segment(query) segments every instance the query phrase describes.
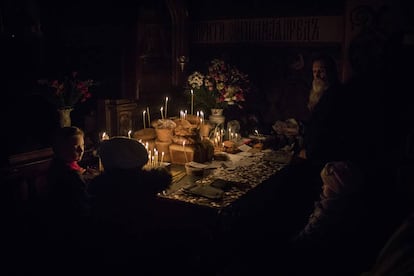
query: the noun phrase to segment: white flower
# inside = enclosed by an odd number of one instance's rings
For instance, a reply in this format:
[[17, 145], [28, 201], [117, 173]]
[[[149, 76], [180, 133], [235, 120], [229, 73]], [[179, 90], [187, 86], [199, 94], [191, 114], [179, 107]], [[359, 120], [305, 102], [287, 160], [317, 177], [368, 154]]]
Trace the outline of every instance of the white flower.
[[195, 89], [201, 89], [199, 88], [203, 85], [204, 79], [204, 75], [197, 71], [196, 71], [188, 77], [188, 82], [191, 87]]

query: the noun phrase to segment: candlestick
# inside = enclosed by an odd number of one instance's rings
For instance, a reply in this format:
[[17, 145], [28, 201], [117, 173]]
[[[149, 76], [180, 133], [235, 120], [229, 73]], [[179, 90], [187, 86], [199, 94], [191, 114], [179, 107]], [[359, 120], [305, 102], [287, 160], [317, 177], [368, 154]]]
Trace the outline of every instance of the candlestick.
[[145, 123], [146, 119], [146, 115], [145, 117], [146, 112], [144, 109], [143, 114], [143, 126], [145, 130], [146, 126], [146, 121]]
[[165, 100], [165, 119], [167, 119], [168, 118], [167, 113], [168, 101], [168, 97], [166, 97]]
[[161, 119], [164, 120], [163, 107], [161, 107], [160, 110], [161, 115]]
[[148, 122], [148, 126], [151, 127], [151, 125], [150, 112], [149, 107], [147, 107]]
[[191, 90], [191, 115], [193, 115], [194, 107], [194, 93], [192, 88]]

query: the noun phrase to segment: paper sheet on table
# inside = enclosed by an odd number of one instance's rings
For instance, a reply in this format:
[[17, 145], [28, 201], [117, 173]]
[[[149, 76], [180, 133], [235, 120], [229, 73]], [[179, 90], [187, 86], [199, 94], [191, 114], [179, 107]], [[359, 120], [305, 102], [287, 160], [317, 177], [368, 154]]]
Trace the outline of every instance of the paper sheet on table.
[[244, 151], [241, 152], [236, 154], [244, 157], [249, 157], [253, 155], [253, 153], [249, 152], [242, 152]]
[[200, 169], [208, 167], [208, 165], [192, 161], [185, 164], [189, 165], [188, 166], [196, 168], [200, 168]]
[[239, 162], [243, 157], [243, 156], [236, 154], [227, 154], [229, 158], [229, 160], [235, 164]]
[[223, 166], [223, 164], [229, 163], [233, 163], [229, 161], [223, 161], [213, 160], [210, 164], [206, 165], [208, 166], [204, 168], [207, 169], [215, 169]]
[[247, 152], [253, 147], [251, 147], [247, 145], [244, 144], [240, 146], [237, 148], [243, 152]]

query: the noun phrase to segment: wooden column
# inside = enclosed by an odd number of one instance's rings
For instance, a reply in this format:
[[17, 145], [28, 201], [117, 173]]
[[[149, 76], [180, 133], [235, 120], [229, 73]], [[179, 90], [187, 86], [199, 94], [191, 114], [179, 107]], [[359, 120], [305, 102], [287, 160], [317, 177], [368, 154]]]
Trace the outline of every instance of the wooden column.
[[172, 85], [176, 87], [178, 86], [182, 86], [183, 82], [183, 78], [187, 65], [189, 61], [189, 57], [188, 16], [188, 11], [185, 2], [182, 0], [166, 0], [167, 5], [172, 19], [172, 49], [171, 58], [172, 80]]

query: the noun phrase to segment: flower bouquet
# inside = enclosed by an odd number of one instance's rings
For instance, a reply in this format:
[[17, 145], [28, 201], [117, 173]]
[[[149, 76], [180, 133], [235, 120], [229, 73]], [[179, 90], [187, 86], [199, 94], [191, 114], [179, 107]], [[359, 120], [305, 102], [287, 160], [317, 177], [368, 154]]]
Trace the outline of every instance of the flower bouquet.
[[38, 80], [38, 84], [47, 86], [47, 90], [40, 94], [45, 97], [50, 103], [54, 105], [59, 109], [67, 109], [72, 108], [79, 102], [84, 102], [93, 96], [90, 92], [89, 87], [96, 85], [94, 81], [90, 79], [86, 80], [78, 80], [78, 72], [72, 72], [71, 76], [67, 76], [60, 80], [56, 79], [51, 81], [44, 79]]
[[209, 62], [208, 71], [206, 74], [196, 71], [189, 75], [187, 80], [190, 88], [194, 93], [194, 104], [196, 108], [205, 110], [216, 109], [223, 109], [231, 105], [235, 105], [239, 108], [243, 108], [243, 103], [245, 100], [245, 94], [249, 92], [251, 88], [248, 75], [241, 72], [237, 67], [228, 64], [222, 60], [218, 59], [214, 59]]

